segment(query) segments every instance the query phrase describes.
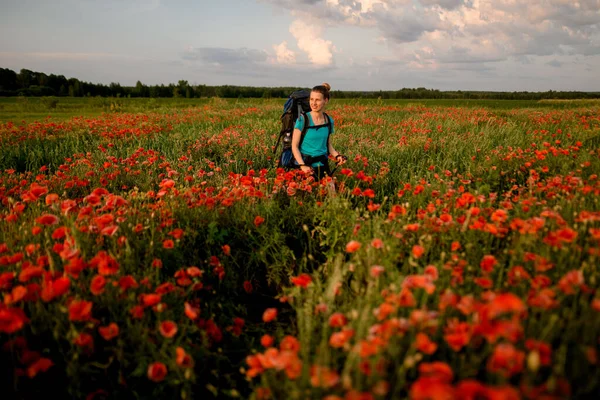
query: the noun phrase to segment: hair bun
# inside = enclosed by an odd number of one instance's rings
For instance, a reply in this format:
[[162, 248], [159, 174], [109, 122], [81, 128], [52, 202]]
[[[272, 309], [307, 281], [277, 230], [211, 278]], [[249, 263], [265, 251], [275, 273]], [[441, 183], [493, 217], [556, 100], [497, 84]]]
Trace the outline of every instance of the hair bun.
[[328, 83], [324, 82], [326, 83], [322, 83], [322, 87], [323, 85], [327, 90], [328, 91], [332, 90], [331, 89], [331, 87]]

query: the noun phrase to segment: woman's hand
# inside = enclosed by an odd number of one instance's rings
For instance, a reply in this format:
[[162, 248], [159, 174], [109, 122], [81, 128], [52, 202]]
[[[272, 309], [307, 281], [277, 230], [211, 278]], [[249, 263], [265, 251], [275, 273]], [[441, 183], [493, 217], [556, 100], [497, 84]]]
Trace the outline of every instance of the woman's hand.
[[339, 154], [335, 156], [336, 164], [338, 165], [342, 165], [346, 163], [347, 159], [347, 157], [340, 154]]
[[307, 173], [312, 173], [312, 167], [304, 165], [300, 167], [302, 172]]

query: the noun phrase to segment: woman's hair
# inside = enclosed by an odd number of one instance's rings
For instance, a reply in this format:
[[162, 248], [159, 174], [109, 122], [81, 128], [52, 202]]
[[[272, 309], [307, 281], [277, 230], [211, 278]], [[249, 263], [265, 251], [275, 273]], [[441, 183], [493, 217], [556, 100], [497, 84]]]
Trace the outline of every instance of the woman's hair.
[[320, 85], [316, 86], [312, 88], [312, 91], [320, 93], [323, 95], [324, 99], [328, 99], [330, 98], [330, 94], [331, 86], [327, 83], [323, 83]]

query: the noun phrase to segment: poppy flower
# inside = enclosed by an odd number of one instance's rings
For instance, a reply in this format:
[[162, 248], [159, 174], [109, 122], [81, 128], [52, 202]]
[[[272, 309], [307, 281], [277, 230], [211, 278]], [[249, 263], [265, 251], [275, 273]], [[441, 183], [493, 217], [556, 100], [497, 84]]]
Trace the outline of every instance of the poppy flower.
[[84, 300], [74, 300], [68, 305], [69, 317], [70, 321], [87, 321], [91, 319], [91, 312], [93, 304], [92, 302]]
[[96, 296], [102, 294], [104, 291], [105, 286], [107, 282], [105, 277], [101, 275], [97, 275], [92, 278], [92, 280], [90, 286], [90, 292]]
[[265, 323], [271, 322], [272, 321], [277, 318], [277, 313], [278, 313], [276, 308], [267, 308], [264, 312], [262, 318]]
[[257, 227], [264, 223], [265, 219], [264, 218], [260, 216], [256, 216], [253, 223]]
[[186, 353], [185, 349], [181, 347], [177, 347], [176, 350], [176, 362], [180, 367], [187, 368], [193, 367], [194, 362], [193, 361], [192, 357], [190, 355]]
[[159, 327], [159, 331], [163, 337], [170, 338], [174, 337], [178, 330], [177, 326], [174, 322], [170, 320], [162, 321]]
[[150, 380], [157, 383], [163, 381], [166, 376], [168, 372], [167, 368], [165, 364], [160, 362], [155, 362], [150, 364], [147, 371], [147, 375]]
[[302, 287], [303, 288], [307, 288], [310, 283], [312, 283], [312, 279], [310, 275], [304, 273], [296, 277], [291, 277], [291, 282], [296, 286]]
[[425, 354], [430, 355], [436, 352], [438, 346], [435, 342], [431, 341], [426, 334], [419, 332], [416, 337], [415, 346], [417, 350]]
[[361, 243], [355, 240], [352, 240], [346, 244], [346, 252], [349, 253], [353, 253], [357, 251], [361, 248]]
[[370, 268], [370, 272], [369, 273], [371, 277], [376, 278], [378, 277], [385, 272], [385, 268], [383, 266], [379, 265], [375, 265]]
[[40, 224], [40, 225], [44, 225], [46, 226], [58, 224], [59, 220], [55, 215], [49, 214], [43, 214], [43, 215], [37, 218], [36, 217], [36, 222]]
[[266, 348], [270, 347], [272, 346], [274, 342], [274, 338], [271, 336], [267, 334], [266, 334], [262, 336], [260, 340], [262, 346]]
[[189, 303], [185, 301], [184, 306], [184, 312], [187, 317], [192, 320], [196, 320], [199, 316], [200, 310]]
[[113, 322], [106, 326], [102, 326], [98, 328], [98, 331], [100, 335], [105, 339], [103, 340], [109, 341], [118, 336], [119, 332], [119, 328], [117, 324]]
[[40, 372], [45, 372], [55, 364], [49, 358], [41, 357], [27, 367], [26, 373], [29, 378], [33, 378]]
[[414, 245], [412, 249], [412, 254], [415, 258], [419, 258], [424, 254], [425, 250], [425, 249], [423, 246], [419, 245]]

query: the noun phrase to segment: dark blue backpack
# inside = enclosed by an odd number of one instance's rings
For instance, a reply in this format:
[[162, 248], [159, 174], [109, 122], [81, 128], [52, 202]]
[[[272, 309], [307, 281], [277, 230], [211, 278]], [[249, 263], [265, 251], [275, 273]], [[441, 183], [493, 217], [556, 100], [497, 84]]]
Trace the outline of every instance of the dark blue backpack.
[[[276, 153], [280, 142], [282, 142], [282, 151], [278, 161], [279, 166], [285, 168], [290, 168], [295, 167], [294, 159], [291, 148], [292, 138], [294, 127], [297, 119], [302, 116], [305, 122], [300, 141], [300, 146], [308, 129], [308, 122], [306, 117], [306, 113], [311, 111], [309, 100], [310, 98], [310, 90], [300, 90], [292, 93], [289, 97], [284, 105], [281, 120], [282, 127], [276, 144], [274, 148], [274, 153]], [[331, 133], [331, 124], [329, 116], [325, 113], [329, 133]]]

